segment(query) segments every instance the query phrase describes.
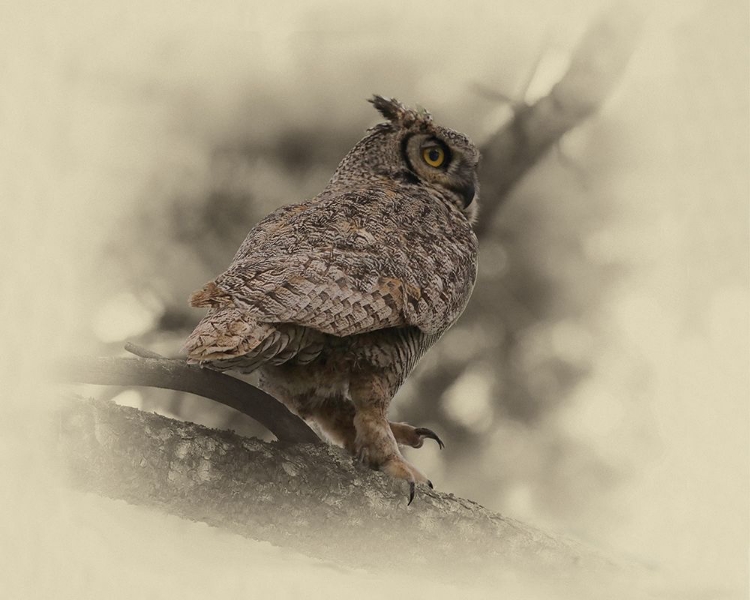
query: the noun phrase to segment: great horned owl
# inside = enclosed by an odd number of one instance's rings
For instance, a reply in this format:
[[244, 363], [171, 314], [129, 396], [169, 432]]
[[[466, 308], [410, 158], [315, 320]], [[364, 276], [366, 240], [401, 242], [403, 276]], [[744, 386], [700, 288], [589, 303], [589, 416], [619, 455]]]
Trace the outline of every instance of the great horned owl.
[[477, 239], [471, 227], [477, 207], [479, 151], [463, 134], [434, 124], [426, 110], [411, 110], [392, 99], [376, 96], [370, 101], [388, 121], [377, 125], [344, 157], [326, 188], [313, 199], [280, 208], [258, 223], [250, 232], [226, 271], [189, 298], [192, 306], [210, 309], [185, 343], [189, 361], [220, 370], [232, 369], [245, 373], [260, 370], [260, 386], [371, 467], [410, 483], [410, 503], [417, 483], [433, 484], [401, 455], [399, 444], [419, 448], [427, 437], [440, 441], [432, 430], [387, 421], [387, 411], [392, 397], [420, 358], [460, 316], [471, 294], [477, 271]]

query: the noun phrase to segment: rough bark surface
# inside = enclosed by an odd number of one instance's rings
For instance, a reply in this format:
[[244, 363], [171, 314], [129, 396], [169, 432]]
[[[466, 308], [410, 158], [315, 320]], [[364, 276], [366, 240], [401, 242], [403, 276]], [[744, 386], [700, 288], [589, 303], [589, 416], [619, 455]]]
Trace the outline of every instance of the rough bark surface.
[[475, 571], [476, 567], [541, 569], [566, 573], [573, 567], [599, 570], [619, 570], [615, 562], [577, 542], [551, 535], [490, 511], [473, 502], [422, 487], [411, 506], [407, 506], [407, 486], [357, 464], [340, 449], [324, 444], [264, 442], [102, 401], [65, 398], [60, 421], [60, 441], [73, 488], [152, 507], [184, 518], [199, 521], [257, 540], [264, 540], [317, 557], [356, 567], [430, 569], [430, 565], [450, 565], [454, 576]]

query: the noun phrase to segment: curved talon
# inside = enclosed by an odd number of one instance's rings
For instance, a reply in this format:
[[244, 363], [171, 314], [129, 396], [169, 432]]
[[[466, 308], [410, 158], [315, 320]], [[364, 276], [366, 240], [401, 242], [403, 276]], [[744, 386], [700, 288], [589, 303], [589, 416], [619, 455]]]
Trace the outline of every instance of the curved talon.
[[414, 498], [415, 494], [415, 482], [410, 480], [409, 484], [410, 492], [409, 496], [409, 500], [407, 506], [409, 506], [412, 502]]
[[369, 463], [369, 453], [367, 447], [362, 447], [357, 454], [357, 458], [360, 464], [366, 465], [372, 467]]
[[434, 489], [434, 487], [431, 481], [429, 479], [427, 482], [427, 486], [428, 485], [430, 489]]
[[420, 427], [415, 429], [415, 433], [419, 436], [432, 439], [436, 441], [439, 445], [440, 449], [444, 449], [445, 445], [436, 433], [428, 428], [424, 428]]

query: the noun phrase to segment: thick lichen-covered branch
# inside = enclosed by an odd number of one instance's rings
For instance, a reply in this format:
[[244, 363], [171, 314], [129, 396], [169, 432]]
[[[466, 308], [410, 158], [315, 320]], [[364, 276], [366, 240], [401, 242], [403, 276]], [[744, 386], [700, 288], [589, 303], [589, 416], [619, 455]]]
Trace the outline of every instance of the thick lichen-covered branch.
[[323, 444], [268, 443], [101, 401], [65, 398], [60, 421], [60, 444], [74, 487], [137, 504], [150, 506], [184, 518], [199, 521], [254, 539], [262, 540], [351, 566], [424, 568], [449, 562], [457, 573], [483, 565], [541, 568], [564, 571], [575, 566], [606, 570], [615, 567], [610, 560], [578, 543], [550, 535], [490, 511], [473, 502], [421, 486], [413, 504], [407, 507], [407, 486], [353, 462], [342, 450]]

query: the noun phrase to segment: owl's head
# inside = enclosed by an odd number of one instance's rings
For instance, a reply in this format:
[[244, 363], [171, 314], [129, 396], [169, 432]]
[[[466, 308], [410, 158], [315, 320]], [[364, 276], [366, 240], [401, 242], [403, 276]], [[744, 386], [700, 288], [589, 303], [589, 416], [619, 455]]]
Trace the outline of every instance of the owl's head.
[[[388, 121], [370, 129], [367, 136], [357, 144], [342, 162], [334, 175], [332, 182], [365, 178], [372, 182], [372, 175], [378, 175], [407, 184], [416, 184], [427, 187], [455, 206], [473, 222], [476, 216], [479, 187], [477, 172], [480, 154], [478, 150], [467, 137], [460, 133], [433, 123], [431, 115], [424, 109], [415, 110], [407, 108], [396, 100], [375, 95], [370, 101]], [[367, 173], [363, 173], [363, 167], [367, 167]]]

